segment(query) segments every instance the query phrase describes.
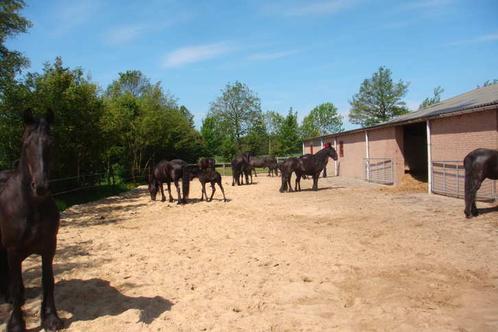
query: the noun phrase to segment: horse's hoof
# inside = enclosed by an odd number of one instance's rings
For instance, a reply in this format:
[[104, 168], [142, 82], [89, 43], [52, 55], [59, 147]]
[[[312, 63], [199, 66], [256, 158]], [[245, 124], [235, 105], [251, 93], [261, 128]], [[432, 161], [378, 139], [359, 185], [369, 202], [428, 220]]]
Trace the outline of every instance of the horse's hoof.
[[474, 211], [472, 211], [472, 216], [477, 217], [479, 214], [480, 213], [476, 210]]
[[62, 329], [63, 329], [64, 325], [63, 321], [56, 315], [50, 315], [43, 320], [42, 325], [43, 329], [45, 329], [45, 331], [56, 331]]
[[165, 202], [167, 200], [164, 198], [160, 200], [162, 201], [160, 202]]

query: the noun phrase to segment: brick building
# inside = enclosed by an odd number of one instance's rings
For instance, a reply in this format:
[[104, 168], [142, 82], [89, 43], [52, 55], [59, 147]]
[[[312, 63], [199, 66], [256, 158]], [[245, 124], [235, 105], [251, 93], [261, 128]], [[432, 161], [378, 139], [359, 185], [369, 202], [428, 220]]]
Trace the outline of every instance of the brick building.
[[[339, 157], [338, 162], [329, 162], [327, 174], [332, 175], [359, 178], [374, 182], [398, 185], [405, 174], [409, 173], [422, 181], [427, 181], [430, 192], [445, 194], [459, 197], [463, 195], [463, 159], [467, 153], [477, 148], [485, 148], [498, 149], [498, 84], [482, 87], [446, 100], [419, 111], [413, 112], [374, 126], [305, 140], [303, 144], [303, 153], [313, 153], [319, 150], [326, 142], [330, 142], [337, 150]], [[486, 180], [479, 192], [481, 198], [496, 199], [496, 183]]]

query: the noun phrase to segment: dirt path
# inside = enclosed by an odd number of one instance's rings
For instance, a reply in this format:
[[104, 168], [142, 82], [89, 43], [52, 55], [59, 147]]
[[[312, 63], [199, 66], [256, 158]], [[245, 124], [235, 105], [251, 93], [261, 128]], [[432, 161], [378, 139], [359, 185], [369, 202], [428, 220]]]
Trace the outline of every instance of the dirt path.
[[[290, 194], [278, 194], [279, 179], [259, 176], [255, 186], [230, 187], [231, 179], [225, 177], [224, 182], [230, 202], [199, 202], [185, 206], [151, 201], [144, 188], [98, 202], [74, 207], [64, 213], [56, 259], [56, 300], [59, 311], [70, 331], [392, 331], [498, 331], [498, 211], [490, 212], [468, 222], [463, 216], [463, 201], [418, 193], [391, 192], [383, 187], [358, 181], [335, 178], [320, 180], [321, 191]], [[39, 327], [40, 277], [39, 259], [31, 258], [24, 263], [27, 302], [24, 307], [29, 328]], [[195, 180], [190, 197], [200, 197], [199, 184]], [[8, 305], [1, 304], [0, 319], [6, 320]], [[312, 181], [303, 181], [303, 188], [310, 188]], [[479, 208], [491, 207], [480, 203]]]

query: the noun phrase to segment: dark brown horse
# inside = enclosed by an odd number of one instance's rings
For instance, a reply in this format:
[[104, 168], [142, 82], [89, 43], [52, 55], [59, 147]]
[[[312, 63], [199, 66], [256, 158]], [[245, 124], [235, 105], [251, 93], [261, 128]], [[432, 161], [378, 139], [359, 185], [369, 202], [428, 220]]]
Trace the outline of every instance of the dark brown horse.
[[232, 169], [232, 179], [233, 177], [232, 186], [236, 184], [239, 185], [243, 184], [242, 176], [245, 176], [247, 185], [249, 182], [249, 175], [251, 171], [250, 161], [251, 157], [251, 153], [247, 152], [239, 155], [234, 158], [231, 163]]
[[[308, 175], [312, 176], [313, 182], [312, 190], [317, 191], [318, 189], [318, 179], [320, 174], [327, 165], [329, 157], [335, 160], [338, 158], [335, 149], [330, 145], [325, 147], [313, 155], [304, 155], [295, 161], [291, 160], [287, 164], [284, 162], [282, 174], [282, 184], [279, 192], [284, 192], [288, 183], [290, 183], [290, 179], [292, 172], [296, 173], [295, 191], [301, 191], [300, 182], [302, 175]], [[292, 191], [291, 187], [289, 190]]]
[[[216, 190], [215, 186], [217, 183], [222, 192], [224, 202], [227, 202], [222, 183], [222, 178], [221, 174], [211, 167], [202, 169], [199, 165], [189, 165], [184, 168], [184, 176], [188, 173], [188, 177], [189, 181], [196, 177], [198, 178], [201, 184], [201, 201], [203, 201], [205, 195], [207, 203], [213, 200], [212, 199]], [[211, 184], [212, 191], [209, 200], [206, 191], [206, 182]], [[187, 197], [188, 199], [188, 192], [184, 192], [184, 198]], [[184, 184], [184, 189], [189, 187]]]
[[254, 174], [257, 178], [257, 172], [256, 174], [255, 168], [268, 168], [268, 176], [270, 176], [274, 173], [272, 171], [276, 169], [277, 163], [277, 161], [275, 157], [271, 156], [257, 156], [259, 157], [254, 157], [250, 158], [250, 166], [252, 167], [251, 171], [254, 171]]
[[211, 158], [201, 158], [198, 163], [199, 168], [202, 169], [206, 169], [210, 168], [215, 169], [216, 163], [215, 159]]
[[464, 213], [467, 218], [471, 218], [478, 215], [478, 211], [475, 202], [476, 198], [476, 194], [485, 178], [496, 180], [498, 179], [498, 150], [484, 149], [480, 148], [472, 151], [464, 158], [465, 178], [465, 209]]
[[298, 158], [292, 157], [285, 160], [278, 166], [280, 170], [281, 174], [281, 186], [279, 191], [282, 193], [286, 191], [291, 192], [292, 192], [291, 179], [292, 173], [296, 171], [296, 169], [301, 168], [301, 160]]
[[163, 183], [166, 183], [168, 191], [169, 197], [169, 202], [174, 202], [171, 192], [171, 182], [174, 182], [177, 191], [178, 199], [178, 204], [183, 203], [182, 196], [180, 192], [179, 183], [183, 176], [183, 167], [187, 165], [187, 163], [179, 159], [168, 161], [164, 160], [159, 162], [155, 167], [151, 175], [149, 176], [148, 187], [151, 198], [155, 202], [157, 194], [160, 188], [161, 196], [161, 202], [166, 200], [164, 193]]
[[32, 112], [28, 110], [24, 115], [24, 128], [21, 157], [17, 168], [10, 174], [0, 190], [0, 291], [12, 301], [12, 313], [7, 324], [7, 331], [25, 331], [25, 323], [21, 308], [24, 303], [24, 289], [22, 277], [22, 263], [24, 259], [33, 254], [42, 255], [42, 273], [43, 295], [41, 310], [42, 329], [52, 331], [63, 328], [63, 321], [58, 317], [54, 301], [54, 290], [53, 259], [56, 249], [56, 238], [59, 226], [59, 212], [49, 190], [49, 174], [51, 159], [51, 148], [53, 140], [50, 134], [50, 128], [53, 121], [53, 113], [49, 111], [44, 118], [37, 120], [33, 118]]

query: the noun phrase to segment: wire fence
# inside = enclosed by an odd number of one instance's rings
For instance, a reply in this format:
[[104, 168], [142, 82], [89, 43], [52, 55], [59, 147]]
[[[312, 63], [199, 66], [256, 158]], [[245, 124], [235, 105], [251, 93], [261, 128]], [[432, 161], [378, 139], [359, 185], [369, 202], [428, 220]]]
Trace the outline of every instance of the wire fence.
[[[431, 169], [432, 175], [432, 183], [431, 190], [433, 193], [460, 198], [464, 198], [464, 193], [465, 173], [462, 161], [456, 161], [433, 161]], [[482, 184], [476, 195], [476, 199], [483, 201], [494, 201], [498, 198], [497, 193], [497, 181], [495, 180], [485, 179]]]

